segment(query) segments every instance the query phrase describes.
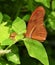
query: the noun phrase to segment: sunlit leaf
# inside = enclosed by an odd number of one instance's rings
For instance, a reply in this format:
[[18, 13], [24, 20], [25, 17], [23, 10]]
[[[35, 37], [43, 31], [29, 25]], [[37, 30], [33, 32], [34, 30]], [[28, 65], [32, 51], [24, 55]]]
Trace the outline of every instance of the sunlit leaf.
[[39, 42], [39, 41], [31, 39], [26, 39], [28, 38], [24, 39], [24, 43], [27, 49], [30, 56], [37, 59], [42, 63], [45, 65], [49, 65], [49, 63], [46, 51], [42, 44], [42, 43]]
[[26, 25], [24, 21], [25, 20], [20, 19], [22, 18], [17, 17], [14, 21], [12, 25], [12, 29], [18, 34], [21, 34], [26, 32]]
[[9, 32], [9, 27], [5, 26], [6, 23], [2, 23], [0, 26], [0, 43], [4, 42], [3, 41], [9, 37], [9, 33], [8, 30]]
[[16, 35], [15, 40], [16, 42], [23, 39], [24, 37], [24, 35]]
[[14, 44], [14, 41], [9, 38], [7, 39], [5, 39], [2, 43], [1, 45], [10, 45]]
[[48, 23], [49, 27], [53, 30], [55, 30], [55, 12], [51, 12], [51, 13], [48, 17]]
[[49, 8], [50, 6], [50, 0], [34, 0], [37, 2], [41, 3], [45, 6]]
[[55, 0], [53, 0], [52, 3], [52, 9], [55, 10]]
[[11, 48], [12, 51], [10, 53], [6, 54], [6, 56], [8, 60], [9, 61], [10, 61], [16, 64], [20, 64], [19, 54], [19, 50], [18, 50], [17, 46], [13, 45]]

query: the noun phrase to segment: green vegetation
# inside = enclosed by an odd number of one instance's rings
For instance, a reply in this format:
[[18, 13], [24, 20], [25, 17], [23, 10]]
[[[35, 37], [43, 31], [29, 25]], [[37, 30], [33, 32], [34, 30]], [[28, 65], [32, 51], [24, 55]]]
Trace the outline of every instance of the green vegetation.
[[[0, 0], [0, 65], [55, 65], [55, 38], [54, 40], [55, 34], [55, 0]], [[27, 26], [25, 25], [27, 24], [32, 13], [38, 6], [43, 6], [45, 10], [46, 14], [45, 13], [44, 23], [47, 30], [48, 36], [47, 34], [47, 39], [42, 43], [39, 41], [32, 39], [26, 38], [25, 35]], [[11, 34], [15, 32], [17, 34], [14, 36], [15, 38], [14, 40], [12, 36]], [[10, 38], [12, 37], [12, 39]]]

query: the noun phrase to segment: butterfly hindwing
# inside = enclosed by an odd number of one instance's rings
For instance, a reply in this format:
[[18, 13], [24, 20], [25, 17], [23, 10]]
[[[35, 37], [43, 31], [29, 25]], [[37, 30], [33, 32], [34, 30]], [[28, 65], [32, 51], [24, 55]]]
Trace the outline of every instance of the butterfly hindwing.
[[44, 25], [39, 25], [38, 28], [36, 27], [31, 36], [32, 38], [38, 40], [42, 42], [42, 41], [46, 40], [47, 33], [45, 28]]

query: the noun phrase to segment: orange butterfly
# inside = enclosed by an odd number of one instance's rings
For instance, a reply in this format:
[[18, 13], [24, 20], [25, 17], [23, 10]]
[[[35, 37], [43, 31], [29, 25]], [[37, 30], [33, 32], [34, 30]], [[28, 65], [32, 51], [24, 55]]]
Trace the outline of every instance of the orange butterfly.
[[43, 22], [44, 20], [45, 13], [45, 9], [41, 6], [39, 6], [32, 14], [28, 23], [27, 30], [26, 34], [25, 34], [27, 38], [31, 38], [41, 41], [39, 42], [44, 42], [42, 41], [46, 40], [47, 35], [47, 31], [46, 30]]

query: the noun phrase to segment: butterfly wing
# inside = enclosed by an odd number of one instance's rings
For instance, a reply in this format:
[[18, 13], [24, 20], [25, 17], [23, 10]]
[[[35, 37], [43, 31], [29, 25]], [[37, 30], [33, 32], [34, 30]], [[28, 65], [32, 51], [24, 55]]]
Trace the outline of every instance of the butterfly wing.
[[45, 40], [46, 40], [47, 34], [46, 30], [44, 26], [44, 24], [43, 26], [42, 24], [37, 27], [39, 28], [36, 27], [34, 31], [32, 33], [31, 38], [38, 40], [42, 42]]
[[44, 21], [45, 12], [44, 8], [41, 6], [39, 6], [32, 14], [28, 23], [26, 35], [26, 37], [35, 39], [41, 41], [41, 42], [45, 40], [47, 35], [47, 32], [44, 26], [43, 19]]

